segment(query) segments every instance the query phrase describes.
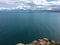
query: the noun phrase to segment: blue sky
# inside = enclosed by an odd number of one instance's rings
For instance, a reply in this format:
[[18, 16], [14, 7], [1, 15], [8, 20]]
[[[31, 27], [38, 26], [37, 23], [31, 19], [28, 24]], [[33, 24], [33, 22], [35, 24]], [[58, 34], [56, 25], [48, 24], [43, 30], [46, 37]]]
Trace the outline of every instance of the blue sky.
[[46, 0], [49, 1], [56, 1], [54, 0]]

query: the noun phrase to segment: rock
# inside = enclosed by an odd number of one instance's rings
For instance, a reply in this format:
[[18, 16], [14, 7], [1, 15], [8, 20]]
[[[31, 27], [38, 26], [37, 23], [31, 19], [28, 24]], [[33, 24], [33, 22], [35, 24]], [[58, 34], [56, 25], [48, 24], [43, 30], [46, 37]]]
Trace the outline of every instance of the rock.
[[23, 43], [19, 43], [16, 45], [25, 45]]
[[24, 44], [27, 45], [29, 44]]
[[38, 39], [38, 44], [41, 45], [48, 45], [50, 42], [49, 43], [47, 38], [42, 38], [44, 39]]
[[36, 40], [35, 39], [32, 43], [36, 44], [38, 41]]
[[46, 45], [50, 45], [50, 44], [49, 40], [47, 43], [46, 41]]
[[36, 44], [30, 43], [27, 45], [34, 45]]
[[58, 41], [56, 45], [60, 45], [60, 41], [59, 43]]
[[60, 42], [57, 42], [53, 40], [48, 40], [47, 38], [43, 38], [41, 39], [40, 39], [32, 41], [32, 43], [27, 44], [19, 43], [16, 45], [60, 45]]
[[57, 43], [53, 40], [49, 40], [50, 44], [51, 45], [55, 45]]
[[46, 41], [42, 39], [41, 38], [39, 43], [42, 45], [45, 45], [46, 43]]
[[47, 38], [43, 38], [44, 41], [48, 42], [49, 40]]
[[50, 41], [53, 43], [55, 43], [55, 41], [53, 40]]

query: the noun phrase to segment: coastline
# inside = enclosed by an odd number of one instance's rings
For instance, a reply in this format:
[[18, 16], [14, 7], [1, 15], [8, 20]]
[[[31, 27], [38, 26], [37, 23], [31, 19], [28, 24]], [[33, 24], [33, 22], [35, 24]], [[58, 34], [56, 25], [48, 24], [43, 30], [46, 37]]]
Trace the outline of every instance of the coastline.
[[50, 40], [46, 38], [41, 38], [43, 39], [40, 39], [32, 41], [32, 43], [25, 44], [23, 43], [19, 43], [15, 45], [60, 45], [60, 42], [57, 42], [53, 40]]

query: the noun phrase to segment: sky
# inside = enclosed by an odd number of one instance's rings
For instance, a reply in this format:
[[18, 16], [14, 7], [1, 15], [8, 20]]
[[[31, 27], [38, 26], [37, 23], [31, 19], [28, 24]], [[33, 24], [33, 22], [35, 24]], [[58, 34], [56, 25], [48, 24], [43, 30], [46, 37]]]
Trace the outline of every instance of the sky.
[[[43, 9], [46, 8], [52, 9], [51, 5], [52, 6], [53, 5], [57, 5], [60, 4], [60, 0], [0, 0], [0, 10], [3, 9], [32, 9], [43, 8]], [[44, 6], [39, 6], [42, 5]], [[50, 5], [50, 3], [51, 3], [51, 4]], [[56, 3], [57, 3], [58, 4], [56, 4]], [[59, 7], [59, 6], [58, 5], [58, 7]]]
[[56, 1], [54, 0], [46, 0], [49, 1]]

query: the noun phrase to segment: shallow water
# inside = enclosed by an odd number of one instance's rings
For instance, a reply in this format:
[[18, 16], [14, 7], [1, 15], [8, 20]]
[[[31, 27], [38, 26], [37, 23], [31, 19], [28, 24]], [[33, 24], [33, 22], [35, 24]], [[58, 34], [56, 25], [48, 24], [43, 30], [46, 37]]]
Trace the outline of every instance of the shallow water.
[[60, 41], [60, 13], [58, 12], [48, 12], [34, 11], [30, 11], [24, 12], [26, 11], [20, 12], [22, 11], [5, 11], [7, 12], [3, 11], [1, 12], [0, 13], [0, 45], [14, 45], [20, 42], [24, 43], [28, 43], [32, 41], [37, 39], [47, 37], [45, 38], [52, 39], [58, 41]]

